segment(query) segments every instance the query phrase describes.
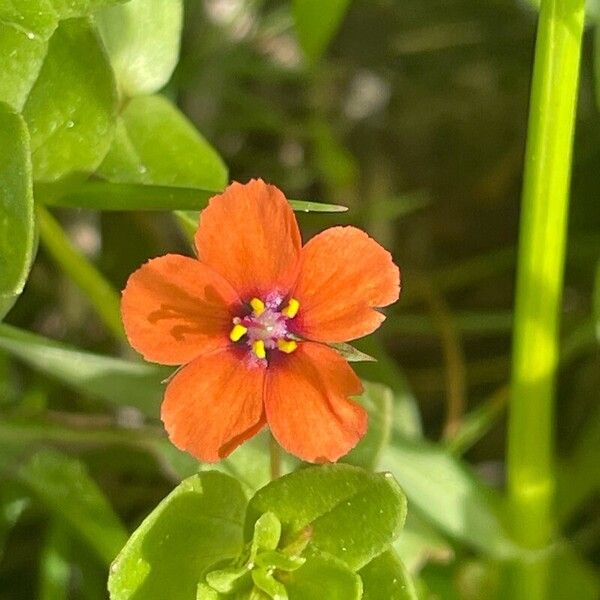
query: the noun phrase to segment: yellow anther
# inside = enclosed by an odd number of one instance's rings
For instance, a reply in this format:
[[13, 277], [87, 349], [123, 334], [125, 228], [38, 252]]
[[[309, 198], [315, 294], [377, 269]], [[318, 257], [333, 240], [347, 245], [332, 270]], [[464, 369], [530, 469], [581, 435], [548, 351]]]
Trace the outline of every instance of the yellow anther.
[[285, 353], [289, 354], [293, 352], [297, 349], [297, 342], [293, 340], [278, 339], [277, 342], [278, 349]]
[[265, 305], [263, 301], [258, 298], [252, 298], [250, 301], [250, 306], [252, 307], [254, 315], [256, 316], [260, 316], [265, 310]]
[[248, 329], [240, 324], [235, 324], [230, 333], [230, 337], [231, 341], [236, 342], [238, 341], [247, 333]]
[[281, 312], [285, 317], [292, 318], [297, 315], [300, 305], [298, 300], [294, 298], [290, 298], [290, 299], [287, 305]]
[[252, 344], [252, 349], [255, 355], [260, 359], [264, 359], [266, 356], [265, 344], [263, 340], [255, 340]]

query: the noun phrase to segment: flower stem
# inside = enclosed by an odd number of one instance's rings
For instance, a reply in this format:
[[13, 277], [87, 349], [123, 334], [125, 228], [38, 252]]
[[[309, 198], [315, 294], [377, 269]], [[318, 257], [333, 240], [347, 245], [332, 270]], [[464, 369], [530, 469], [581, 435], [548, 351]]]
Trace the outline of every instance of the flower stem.
[[[545, 548], [553, 536], [554, 520], [552, 507], [555, 483], [553, 469], [553, 398], [559, 346], [558, 331], [564, 267], [572, 148], [584, 14], [585, 0], [541, 0], [531, 99], [522, 204], [514, 330], [507, 466], [511, 524], [515, 540], [524, 547], [532, 549]], [[516, 586], [514, 598], [545, 598], [546, 570], [536, 565], [530, 569], [520, 569], [520, 584]]]
[[282, 472], [281, 467], [281, 449], [279, 445], [271, 433], [269, 431], [269, 443], [271, 480], [275, 480], [281, 477]]

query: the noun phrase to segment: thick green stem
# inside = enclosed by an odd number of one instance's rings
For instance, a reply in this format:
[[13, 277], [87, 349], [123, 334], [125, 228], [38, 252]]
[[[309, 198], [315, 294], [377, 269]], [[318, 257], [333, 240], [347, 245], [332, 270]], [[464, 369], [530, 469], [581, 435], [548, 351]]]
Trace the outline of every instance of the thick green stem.
[[[535, 59], [526, 156], [518, 262], [508, 447], [508, 486], [513, 534], [516, 541], [526, 548], [538, 549], [546, 546], [552, 538], [554, 522], [552, 506], [555, 485], [553, 467], [553, 396], [559, 344], [558, 332], [565, 252], [570, 174], [585, 0], [542, 0]], [[543, 598], [545, 578], [541, 569], [524, 570], [518, 597]]]

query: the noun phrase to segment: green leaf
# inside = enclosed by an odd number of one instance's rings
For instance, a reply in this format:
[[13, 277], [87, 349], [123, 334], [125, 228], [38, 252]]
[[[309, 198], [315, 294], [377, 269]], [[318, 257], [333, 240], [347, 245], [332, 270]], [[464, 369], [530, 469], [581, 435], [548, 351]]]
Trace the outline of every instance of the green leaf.
[[197, 591], [196, 600], [219, 600], [223, 596], [220, 594], [205, 583], [199, 583]]
[[342, 561], [323, 553], [313, 553], [301, 568], [285, 576], [284, 583], [290, 600], [354, 600], [359, 600], [362, 596], [362, 582], [359, 576], [352, 572]]
[[508, 402], [509, 392], [508, 386], [504, 386], [494, 393], [463, 417], [458, 429], [451, 438], [447, 441], [446, 446], [447, 450], [454, 454], [463, 454], [486, 434], [497, 421], [504, 411]]
[[399, 558], [391, 549], [375, 558], [359, 572], [364, 588], [362, 600], [417, 600], [417, 594], [410, 576]]
[[40, 12], [43, 6], [49, 13], [53, 11], [58, 19], [66, 19], [88, 15], [102, 8], [129, 1], [127, 0], [32, 0], [19, 0], [22, 2], [28, 2], [37, 6]]
[[349, 209], [346, 206], [298, 200], [288, 200], [295, 211], [308, 213], [311, 212], [325, 212], [332, 213], [345, 212]]
[[454, 551], [451, 545], [430, 525], [421, 518], [416, 512], [411, 510], [408, 514], [404, 529], [399, 537], [394, 543], [394, 549], [410, 573], [415, 574], [430, 561], [448, 563], [454, 557]]
[[247, 566], [241, 566], [243, 567], [225, 569], [212, 571], [206, 575], [206, 581], [215, 591], [222, 593], [231, 593], [239, 589], [240, 586], [248, 579], [250, 572]]
[[339, 353], [343, 358], [349, 362], [376, 362], [375, 358], [365, 353], [358, 350], [358, 349], [347, 343], [330, 343], [328, 345]]
[[339, 557], [353, 570], [359, 569], [387, 548], [398, 536], [406, 517], [406, 501], [402, 492], [390, 474], [373, 474], [356, 467], [340, 464], [309, 467], [292, 473], [272, 482], [257, 492], [250, 502], [246, 523], [247, 536], [251, 536], [254, 523], [260, 514], [270, 511], [276, 514], [282, 524], [284, 545], [300, 535], [309, 526], [310, 546]]
[[[12, 529], [29, 504], [29, 499], [22, 488], [15, 483], [3, 481], [0, 490], [0, 561], [3, 556], [5, 543]], [[2, 448], [3, 453], [6, 449]]]
[[74, 182], [67, 179], [56, 183], [36, 183], [34, 191], [35, 198], [47, 205], [71, 208], [79, 208], [108, 211], [141, 210], [147, 211], [200, 210], [206, 206], [210, 198], [218, 192], [211, 190], [139, 184], [115, 183], [100, 181]]
[[256, 587], [266, 593], [268, 597], [274, 600], [288, 600], [288, 595], [286, 589], [283, 584], [276, 580], [271, 573], [270, 573], [265, 569], [253, 569], [251, 575], [252, 575], [252, 579]]
[[97, 14], [97, 23], [112, 63], [119, 87], [126, 97], [151, 94], [159, 90], [168, 82], [177, 63], [179, 52], [183, 15], [183, 5], [181, 0], [132, 0], [126, 4], [106, 9]]
[[[183, 210], [200, 210], [208, 204], [208, 200], [219, 191], [190, 188], [138, 184], [116, 183], [101, 181], [74, 182], [68, 180], [52, 183], [46, 182], [36, 183], [34, 192], [37, 199], [47, 205], [64, 207], [114, 211], [133, 210], [160, 211]], [[348, 209], [341, 206], [321, 203], [290, 200], [292, 209], [305, 212], [341, 212]], [[198, 223], [197, 215], [186, 217], [191, 223], [194, 233]]]
[[48, 41], [58, 25], [57, 19], [50, 13], [39, 10], [39, 2], [28, 0], [13, 0], [9, 2], [2, 0], [0, 4], [0, 61], [2, 65], [0, 72], [0, 101], [4, 101], [17, 111], [21, 111], [43, 64], [48, 48]]
[[449, 536], [467, 543], [485, 552], [498, 557], [511, 556], [517, 550], [505, 534], [492, 502], [492, 492], [484, 488], [460, 461], [442, 449], [430, 444], [404, 439], [398, 437], [385, 449], [381, 465], [392, 472], [407, 495], [412, 507]]
[[116, 91], [113, 74], [98, 37], [90, 22], [85, 19], [71, 19], [62, 22], [50, 40], [47, 55], [38, 77], [24, 106], [23, 113], [31, 134], [31, 144], [35, 179], [53, 180], [73, 171], [93, 172], [100, 163], [110, 147], [116, 116]]
[[0, 101], [5, 101], [15, 109], [21, 111], [36, 80], [48, 51], [48, 41], [58, 26], [60, 19], [84, 16], [99, 8], [115, 4], [123, 0], [0, 0], [0, 62], [3, 66], [0, 70]]
[[1, 175], [0, 194], [0, 319], [8, 311], [17, 295], [21, 293], [27, 278], [32, 258], [34, 241], [33, 198], [31, 176], [31, 167], [28, 132], [24, 120], [4, 103], [0, 102], [0, 171]]
[[254, 527], [253, 546], [253, 555], [256, 555], [256, 552], [264, 550], [275, 550], [278, 546], [281, 535], [281, 523], [275, 514], [271, 512], [267, 512], [260, 516], [256, 522]]
[[593, 412], [587, 416], [586, 422], [578, 433], [576, 443], [568, 456], [562, 459], [558, 469], [558, 479], [556, 503], [556, 511], [561, 522], [566, 524], [573, 516], [575, 512], [598, 494], [600, 490], [600, 475], [598, 468], [598, 440], [600, 440], [600, 406], [597, 406]]
[[264, 552], [258, 555], [255, 562], [258, 566], [267, 568], [268, 569], [276, 569], [282, 571], [286, 571], [290, 572], [298, 569], [305, 563], [306, 559], [298, 556], [289, 556], [280, 551], [273, 550]]
[[393, 394], [390, 388], [379, 384], [363, 381], [364, 393], [358, 400], [368, 412], [369, 418], [367, 433], [354, 449], [342, 461], [359, 466], [373, 471], [377, 468], [382, 450], [389, 442], [392, 424], [393, 400]]
[[37, 454], [19, 470], [18, 477], [48, 509], [65, 523], [76, 533], [108, 564], [114, 557], [125, 542], [127, 536], [125, 531], [102, 492], [88, 474], [83, 464], [79, 461], [53, 451], [46, 450]]
[[293, 0], [293, 16], [299, 41], [310, 63], [317, 62], [329, 44], [339, 27], [349, 7], [350, 0], [329, 0], [325, 3], [321, 0]]
[[53, 520], [50, 525], [42, 551], [40, 559], [40, 571], [39, 600], [67, 600], [71, 573], [70, 561], [68, 556], [71, 549], [70, 537], [65, 527], [59, 521]]
[[97, 174], [112, 182], [152, 184], [166, 186], [197, 188], [205, 190], [222, 190], [227, 182], [227, 168], [218, 154], [193, 125], [170, 101], [159, 95], [135, 98], [129, 102], [120, 117], [112, 146]]
[[237, 557], [243, 549], [243, 522], [246, 500], [239, 483], [232, 478], [217, 472], [205, 472], [185, 480], [158, 505], [133, 534], [111, 567], [108, 586], [111, 600], [189, 600], [196, 597], [199, 582], [209, 567], [219, 561]]
[[162, 380], [169, 375], [170, 370], [142, 363], [136, 363], [81, 351], [5, 324], [0, 324], [0, 348], [23, 361], [33, 368], [50, 376], [79, 391], [92, 397], [98, 398], [117, 406], [134, 406], [149, 416], [157, 417], [163, 391]]
[[556, 548], [549, 571], [551, 579], [549, 587], [552, 592], [551, 598], [557, 600], [569, 598], [580, 600], [594, 600], [600, 597], [600, 576], [596, 566], [581, 557], [571, 545], [564, 544]]
[[2, 321], [6, 315], [12, 308], [16, 302], [19, 296], [15, 294], [16, 295], [2, 296], [0, 294], [0, 321]]

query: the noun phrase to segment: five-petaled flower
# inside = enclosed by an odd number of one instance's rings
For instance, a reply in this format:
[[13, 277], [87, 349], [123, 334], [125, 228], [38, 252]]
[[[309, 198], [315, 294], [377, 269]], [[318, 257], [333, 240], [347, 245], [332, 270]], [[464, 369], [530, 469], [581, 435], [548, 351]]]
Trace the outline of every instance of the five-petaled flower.
[[218, 461], [267, 425], [280, 445], [294, 455], [311, 462], [335, 461], [354, 447], [367, 430], [367, 415], [363, 408], [349, 398], [362, 392], [361, 382], [343, 357], [327, 344], [350, 341], [375, 331], [385, 317], [374, 308], [391, 304], [399, 297], [399, 271], [388, 252], [362, 231], [353, 227], [334, 227], [323, 231], [303, 246], [293, 210], [280, 190], [257, 179], [245, 184], [233, 183], [221, 194], [214, 196], [202, 214], [195, 238], [198, 259], [170, 254], [149, 261], [130, 276], [122, 297], [122, 315], [129, 341], [147, 360], [168, 365], [184, 365], [168, 383], [160, 414], [173, 444], [204, 461]]

